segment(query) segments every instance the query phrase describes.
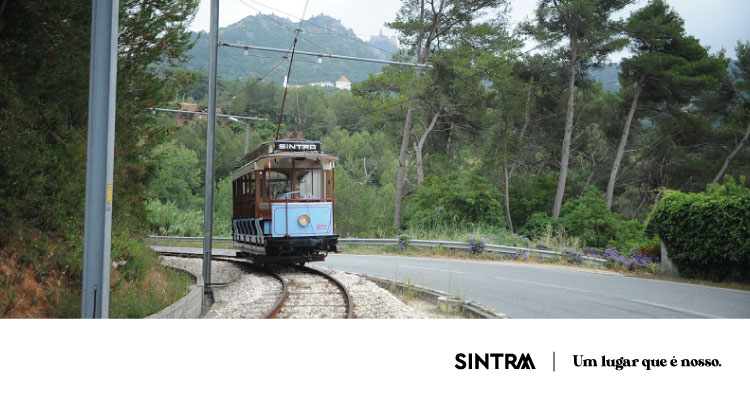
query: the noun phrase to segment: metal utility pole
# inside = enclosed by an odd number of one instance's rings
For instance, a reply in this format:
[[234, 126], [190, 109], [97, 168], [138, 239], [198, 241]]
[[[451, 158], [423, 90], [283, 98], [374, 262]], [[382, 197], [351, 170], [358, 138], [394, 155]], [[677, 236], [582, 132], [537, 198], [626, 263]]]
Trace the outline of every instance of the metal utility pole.
[[81, 318], [108, 318], [111, 238], [112, 195], [116, 90], [118, 18], [119, 10], [119, 0], [92, 0], [92, 18], [88, 117], [88, 137], [85, 198], [84, 255], [83, 280], [81, 314]]
[[214, 178], [214, 163], [216, 111], [217, 67], [219, 0], [211, 0], [210, 13], [210, 23], [209, 46], [210, 51], [209, 66], [208, 107], [208, 117], [206, 141], [206, 173], [205, 177], [204, 230], [203, 261], [203, 268], [202, 270], [206, 289], [210, 288], [211, 280], [212, 231], [213, 223], [213, 200]]

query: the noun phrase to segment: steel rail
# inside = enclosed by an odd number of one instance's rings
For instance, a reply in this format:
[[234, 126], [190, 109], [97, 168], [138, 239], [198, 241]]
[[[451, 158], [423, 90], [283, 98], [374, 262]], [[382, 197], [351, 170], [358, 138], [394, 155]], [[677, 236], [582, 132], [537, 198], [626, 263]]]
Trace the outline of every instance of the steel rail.
[[[287, 280], [277, 273], [264, 268], [262, 268], [263, 272], [269, 274], [281, 283], [281, 292], [271, 308], [261, 316], [261, 319], [267, 319], [274, 318], [278, 313], [288, 298], [289, 290], [289, 285]], [[227, 262], [238, 263], [257, 267], [257, 265], [245, 259], [243, 259], [238, 257], [223, 256], [219, 257], [211, 257], [214, 259]]]
[[[260, 268], [249, 260], [240, 257], [222, 256], [211, 256], [212, 260], [243, 264], [252, 266], [272, 276], [280, 282], [282, 286], [281, 292], [277, 299], [270, 310], [263, 314], [262, 319], [268, 319], [276, 317], [283, 307], [290, 294], [289, 289], [290, 285], [286, 279], [278, 273], [267, 268]], [[350, 293], [343, 283], [331, 275], [327, 273], [311, 267], [294, 265], [293, 269], [322, 277], [334, 284], [342, 294], [345, 304], [345, 319], [351, 319], [353, 314], [353, 304]], [[201, 258], [203, 254], [196, 254], [176, 252], [160, 252], [161, 255], [191, 258]]]
[[351, 301], [351, 297], [349, 292], [345, 285], [333, 276], [329, 274], [314, 268], [306, 266], [296, 266], [296, 268], [309, 271], [310, 273], [318, 275], [323, 277], [336, 285], [340, 289], [343, 294], [344, 299], [346, 304], [346, 319], [352, 319], [352, 314], [353, 302]]

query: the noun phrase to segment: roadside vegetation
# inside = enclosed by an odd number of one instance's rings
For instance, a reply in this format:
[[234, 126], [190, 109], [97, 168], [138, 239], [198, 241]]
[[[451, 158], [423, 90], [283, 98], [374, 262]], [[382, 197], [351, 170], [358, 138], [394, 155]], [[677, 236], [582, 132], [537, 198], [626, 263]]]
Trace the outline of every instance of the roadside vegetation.
[[[340, 157], [336, 167], [336, 232], [344, 237], [440, 239], [464, 241], [477, 248], [489, 243], [559, 250], [573, 263], [585, 253], [609, 258], [614, 268], [654, 271], [662, 239], [677, 262], [698, 270], [685, 272], [700, 279], [748, 281], [748, 182], [739, 177], [750, 175], [750, 42], [738, 42], [732, 60], [720, 49], [709, 50], [686, 30], [683, 19], [662, 0], [651, 0], [620, 22], [612, 17], [628, 0], [541, 0], [532, 19], [513, 27], [502, 11], [508, 0], [404, 0], [401, 13], [388, 25], [399, 33], [402, 49], [394, 59], [431, 63], [432, 69], [390, 66], [345, 90], [310, 86], [290, 88], [281, 125], [282, 137], [323, 141], [323, 151]], [[81, 281], [91, 2], [82, 0], [46, 1], [9, 2], [0, 11], [0, 60], [0, 87], [0, 316], [75, 316]], [[124, 266], [113, 270], [112, 315], [141, 316], [159, 303], [146, 291], [171, 299], [185, 281], [161, 274], [155, 255], [145, 249], [142, 238], [148, 235], [197, 236], [202, 235], [206, 119], [148, 112], [151, 107], [177, 108], [184, 102], [206, 109], [207, 73], [185, 67], [185, 55], [192, 43], [187, 27], [196, 10], [198, 0], [121, 1], [113, 210], [113, 261]], [[246, 149], [273, 139], [284, 87], [266, 71], [243, 71], [247, 79], [219, 79], [218, 105], [224, 113], [269, 119], [248, 123], [223, 119], [217, 122], [214, 235], [230, 236], [232, 215], [231, 172]], [[619, 91], [611, 92], [593, 78], [609, 53], [628, 48], [629, 54], [618, 65], [607, 64], [608, 71], [619, 71]], [[525, 40], [540, 44], [535, 52], [522, 51]], [[166, 288], [155, 282], [164, 279], [175, 284]]]
[[[83, 0], [32, 1], [4, 2], [0, 8], [0, 95], [0, 287], [0, 317], [80, 317], [88, 99], [92, 2]], [[162, 0], [149, 2], [120, 0], [118, 61], [112, 235], [112, 261], [121, 266], [112, 270], [110, 313], [112, 317], [143, 317], [186, 293], [191, 277], [159, 267], [157, 256], [142, 244], [142, 237], [147, 234], [145, 188], [152, 175], [149, 165], [150, 156], [164, 139], [167, 130], [146, 109], [166, 102], [171, 96], [171, 89], [147, 67], [155, 63], [178, 63], [184, 60], [184, 53], [191, 45], [187, 26], [197, 8], [198, 0]]]

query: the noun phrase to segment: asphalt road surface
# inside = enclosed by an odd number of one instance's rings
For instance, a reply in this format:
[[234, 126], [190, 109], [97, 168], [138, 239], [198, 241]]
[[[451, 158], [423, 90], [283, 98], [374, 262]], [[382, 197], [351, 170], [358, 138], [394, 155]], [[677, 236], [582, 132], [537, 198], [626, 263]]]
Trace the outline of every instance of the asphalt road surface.
[[534, 264], [385, 256], [330, 254], [324, 263], [314, 263], [331, 269], [364, 274], [411, 283], [453, 293], [492, 308], [513, 318], [750, 318], [750, 292], [651, 279], [638, 278], [592, 269]]

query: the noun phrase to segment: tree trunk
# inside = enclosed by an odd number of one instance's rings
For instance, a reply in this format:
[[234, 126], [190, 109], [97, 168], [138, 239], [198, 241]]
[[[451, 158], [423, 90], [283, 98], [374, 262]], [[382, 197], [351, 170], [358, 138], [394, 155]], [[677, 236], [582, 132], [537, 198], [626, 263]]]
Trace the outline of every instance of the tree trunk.
[[421, 149], [416, 142], [415, 144], [414, 142], [415, 159], [417, 168], [417, 185], [421, 184], [423, 182], [424, 178], [422, 155]]
[[515, 233], [514, 232], [511, 215], [510, 213], [509, 198], [509, 183], [507, 163], [507, 158], [508, 157], [504, 158], [503, 167], [504, 194], [504, 198], [506, 217], [508, 225], [508, 228], [511, 233]]
[[429, 125], [425, 129], [424, 133], [420, 138], [414, 145], [416, 159], [417, 169], [417, 183], [418, 185], [422, 183], [424, 179], [423, 164], [423, 157], [422, 157], [424, 145], [428, 136], [434, 128], [437, 120], [441, 114], [442, 104], [434, 115]]
[[641, 195], [641, 200], [640, 200], [638, 205], [637, 206], [633, 211], [630, 219], [637, 219], [638, 214], [641, 208], [642, 208], [646, 201], [648, 196], [646, 195]]
[[[416, 103], [415, 95], [411, 95], [404, 124], [401, 148], [399, 155], [399, 163], [396, 181], [396, 191], [394, 205], [394, 228], [399, 231], [401, 227], [402, 207], [402, 203], [404, 192], [406, 158], [409, 147]], [[435, 39], [441, 20], [446, 1], [441, 0], [439, 8], [434, 14], [432, 25], [422, 48], [422, 41], [425, 31], [420, 32], [417, 42], [417, 63], [424, 63], [430, 53], [432, 41]], [[418, 87], [421, 81], [423, 74], [423, 67], [418, 67], [416, 73], [416, 86]], [[424, 1], [421, 2], [420, 20], [424, 22]]]
[[712, 183], [718, 183], [721, 179], [725, 173], [730, 163], [737, 154], [743, 147], [750, 137], [750, 123], [748, 123], [744, 136], [740, 142], [737, 145], [733, 151], [729, 154], [720, 170], [713, 180]]
[[[412, 96], [408, 107], [404, 125], [401, 149], [399, 155], [399, 162], [396, 180], [396, 189], [394, 207], [394, 228], [398, 231], [401, 227], [402, 203], [403, 193], [404, 191], [406, 158], [411, 136], [411, 130], [413, 122], [416, 99]], [[418, 76], [421, 76], [421, 68], [418, 71]]]
[[611, 210], [614, 189], [618, 173], [626, 147], [634, 114], [637, 107], [639, 97], [643, 86], [644, 78], [639, 78], [632, 101], [631, 106], [626, 118], [621, 139], [618, 148], [609, 179], [606, 194], [606, 199], [607, 207]]
[[577, 58], [576, 48], [575, 35], [571, 35], [570, 39], [571, 55], [571, 61], [569, 81], [568, 85], [569, 95], [567, 105], [567, 111], [564, 136], [562, 147], [562, 152], [560, 170], [556, 194], [552, 214], [552, 218], [559, 218], [567, 177], [570, 149], [574, 115], [575, 95], [575, 82]]
[[[523, 125], [519, 135], [519, 139], [518, 143], [520, 149], [523, 143], [523, 139], [527, 131], [530, 124], [530, 103], [534, 82], [534, 78], [532, 75], [529, 86], [527, 90], [527, 96], [525, 108], [524, 125]], [[510, 172], [509, 175], [512, 176], [515, 170], [518, 165], [518, 159], [511, 164]]]

